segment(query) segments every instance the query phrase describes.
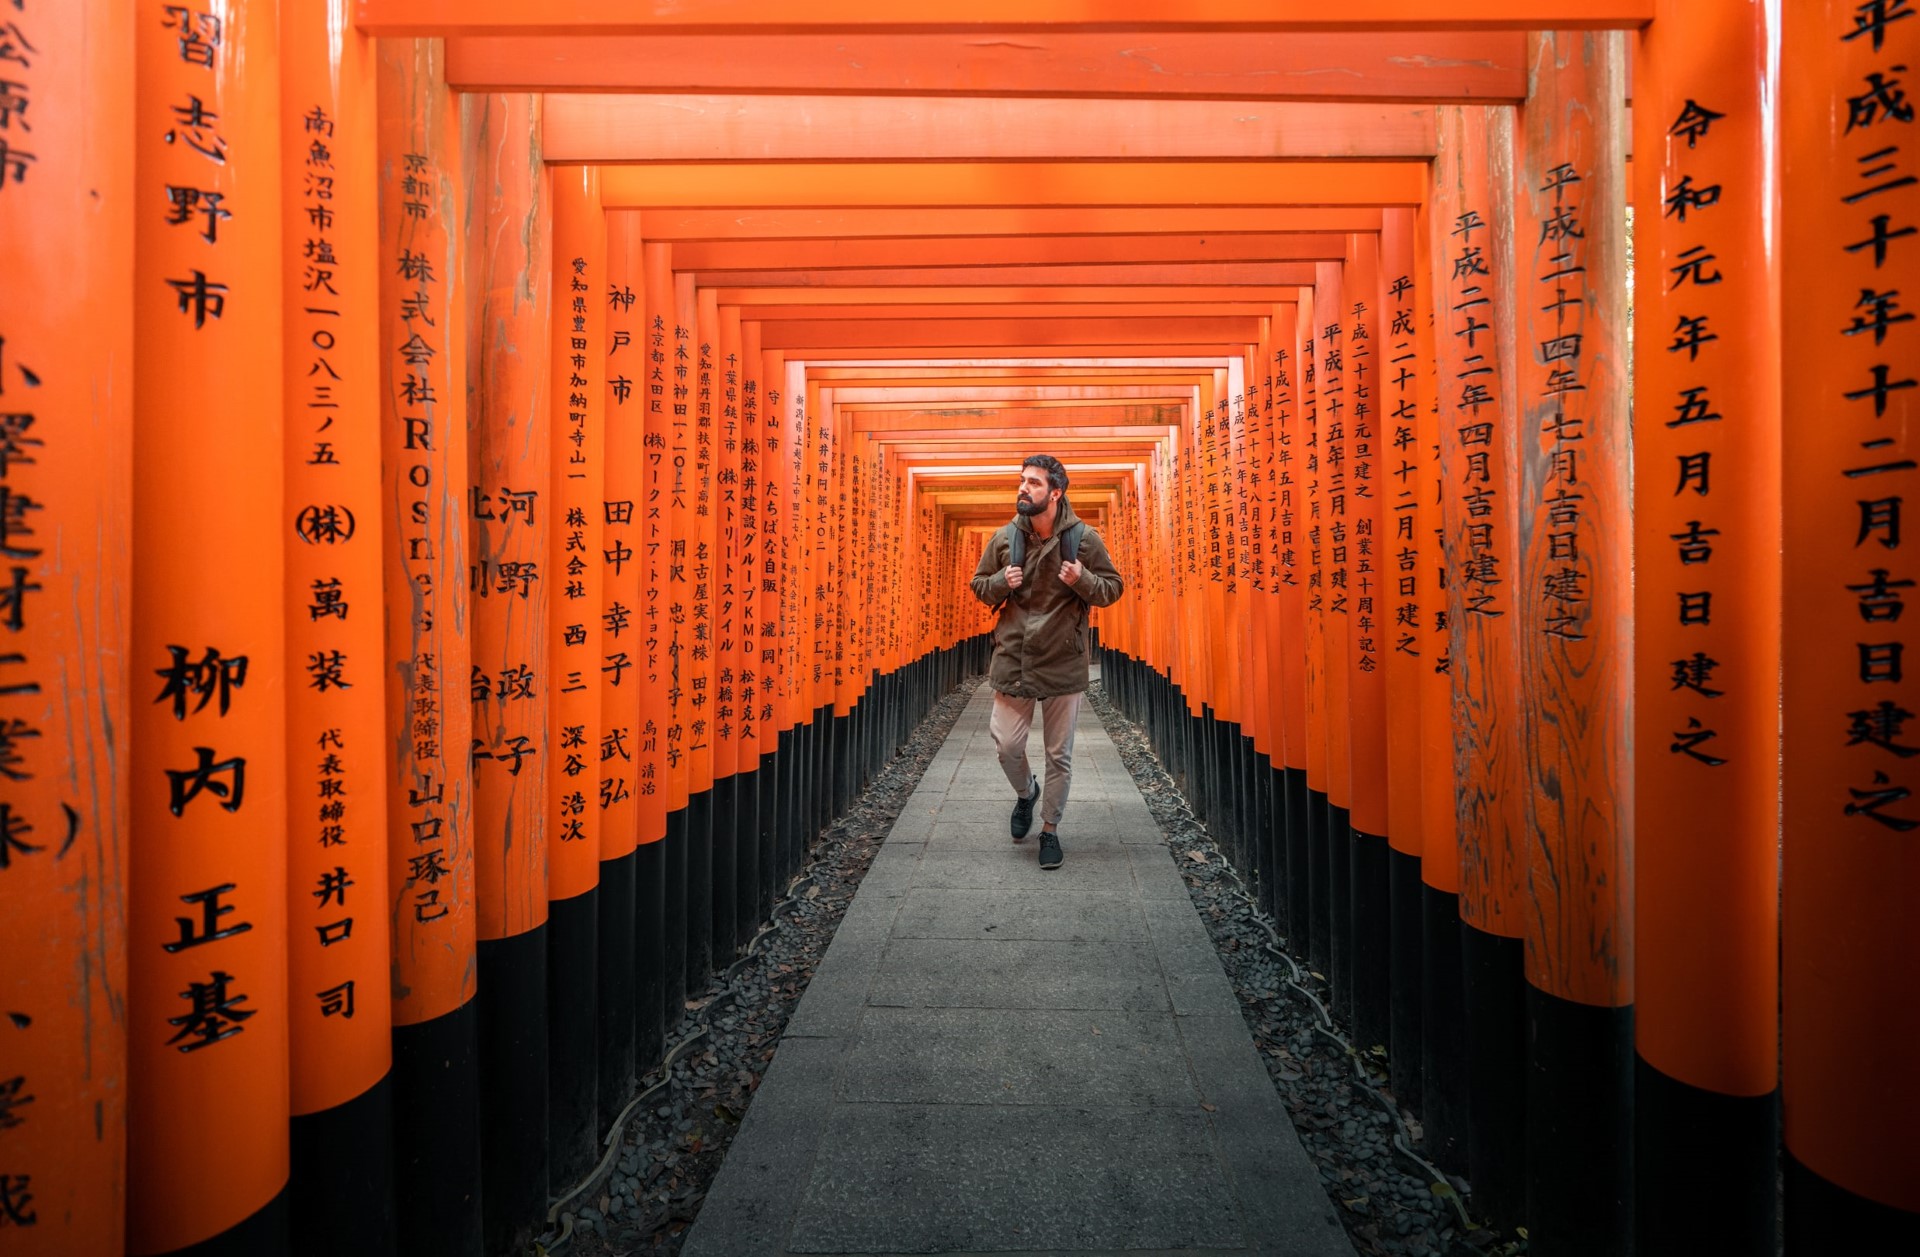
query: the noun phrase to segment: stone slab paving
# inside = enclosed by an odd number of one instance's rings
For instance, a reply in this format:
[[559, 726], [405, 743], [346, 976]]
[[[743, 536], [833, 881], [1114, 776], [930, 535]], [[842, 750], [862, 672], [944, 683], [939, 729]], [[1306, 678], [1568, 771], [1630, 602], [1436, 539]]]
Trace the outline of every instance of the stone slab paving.
[[[1076, 735], [1073, 791], [1062, 826], [1065, 866], [1049, 873], [1037, 868], [1037, 837], [1013, 844], [1006, 825], [1012, 801], [986, 729], [992, 693], [983, 686], [959, 720], [883, 845], [793, 1017], [682, 1252], [688, 1257], [785, 1257], [790, 1254], [1181, 1254], [1352, 1257], [1353, 1251], [1257, 1055], [1235, 999], [1164, 841], [1098, 718], [1083, 704]], [[1037, 719], [1029, 756], [1044, 762]]]

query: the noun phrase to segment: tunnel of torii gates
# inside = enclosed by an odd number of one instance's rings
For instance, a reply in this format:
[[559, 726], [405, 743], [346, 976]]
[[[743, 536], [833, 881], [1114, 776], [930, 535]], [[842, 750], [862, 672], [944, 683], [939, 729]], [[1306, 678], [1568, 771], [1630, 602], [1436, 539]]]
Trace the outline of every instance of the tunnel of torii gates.
[[1199, 0], [1176, 4], [836, 0], [9, 0], [0, 25], [0, 1251], [29, 1254], [510, 1252], [530, 1241], [687, 1018], [686, 997], [736, 957], [830, 822], [941, 694], [984, 665], [992, 620], [966, 583], [1028, 452], [1058, 454], [1129, 586], [1095, 621], [1107, 692], [1137, 720], [1362, 1045], [1378, 1045], [1437, 1165], [1470, 1177], [1474, 1212], [1550, 1253], [1771, 1253], [1781, 1210], [1792, 1253], [1918, 1251], [1920, 973], [1920, 694], [1905, 675], [1904, 493], [1915, 485], [1920, 286], [1919, 7], [1902, 0]]

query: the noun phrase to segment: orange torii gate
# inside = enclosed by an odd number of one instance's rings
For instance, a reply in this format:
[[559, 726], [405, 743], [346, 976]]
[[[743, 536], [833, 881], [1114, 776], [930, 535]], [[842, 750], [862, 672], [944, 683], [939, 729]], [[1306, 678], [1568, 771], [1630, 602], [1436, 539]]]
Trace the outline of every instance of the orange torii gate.
[[[1022, 454], [1057, 451], [1130, 581], [1129, 614], [1097, 619], [1108, 691], [1136, 718], [1355, 1034], [1385, 1049], [1395, 1096], [1423, 1119], [1429, 1160], [1473, 1179], [1472, 1209], [1549, 1253], [1771, 1252], [1782, 1158], [1789, 1252], [1902, 1251], [1920, 1238], [1920, 1177], [1898, 1143], [1920, 1111], [1910, 970], [1915, 692], [1904, 674], [1902, 531], [1920, 187], [1903, 146], [1920, 25], [1901, 3], [1580, 0], [1120, 3], [1059, 18], [1025, 5], [548, 0], [137, 0], [18, 0], [0, 32], [0, 249], [20, 290], [0, 337], [0, 869], [4, 954], [49, 959], [0, 981], [0, 1233], [21, 1252], [499, 1252], [535, 1238], [550, 1199], [592, 1178], [601, 1134], [838, 811], [934, 698], [982, 661], [987, 618], [963, 587]], [[874, 563], [891, 564], [893, 602], [850, 597]], [[1627, 208], [1638, 262], [1627, 374]]]

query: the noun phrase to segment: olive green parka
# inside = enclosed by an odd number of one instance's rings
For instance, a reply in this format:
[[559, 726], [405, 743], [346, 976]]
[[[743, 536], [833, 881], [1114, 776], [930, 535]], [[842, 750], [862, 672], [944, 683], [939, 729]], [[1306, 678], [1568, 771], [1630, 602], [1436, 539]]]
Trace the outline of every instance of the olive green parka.
[[[1063, 494], [1052, 536], [1039, 539], [1027, 517], [1018, 516], [989, 538], [970, 585], [981, 602], [999, 610], [988, 682], [996, 691], [1016, 697], [1041, 699], [1084, 692], [1089, 682], [1090, 643], [1087, 630], [1089, 606], [1109, 606], [1120, 598], [1124, 585], [1098, 532], [1078, 519]], [[1071, 528], [1079, 529], [1078, 558], [1083, 568], [1080, 578], [1071, 586], [1060, 579], [1062, 537]], [[1016, 528], [1025, 534], [1022, 588], [1010, 590], [1005, 573]]]

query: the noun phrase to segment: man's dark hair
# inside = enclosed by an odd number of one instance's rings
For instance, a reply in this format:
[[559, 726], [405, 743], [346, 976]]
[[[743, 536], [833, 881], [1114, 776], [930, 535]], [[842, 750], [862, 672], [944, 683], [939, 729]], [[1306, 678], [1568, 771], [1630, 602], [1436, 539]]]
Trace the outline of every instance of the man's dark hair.
[[1069, 479], [1064, 465], [1055, 457], [1045, 454], [1035, 454], [1024, 459], [1022, 467], [1038, 467], [1046, 471], [1051, 489], [1064, 492], [1069, 484]]

